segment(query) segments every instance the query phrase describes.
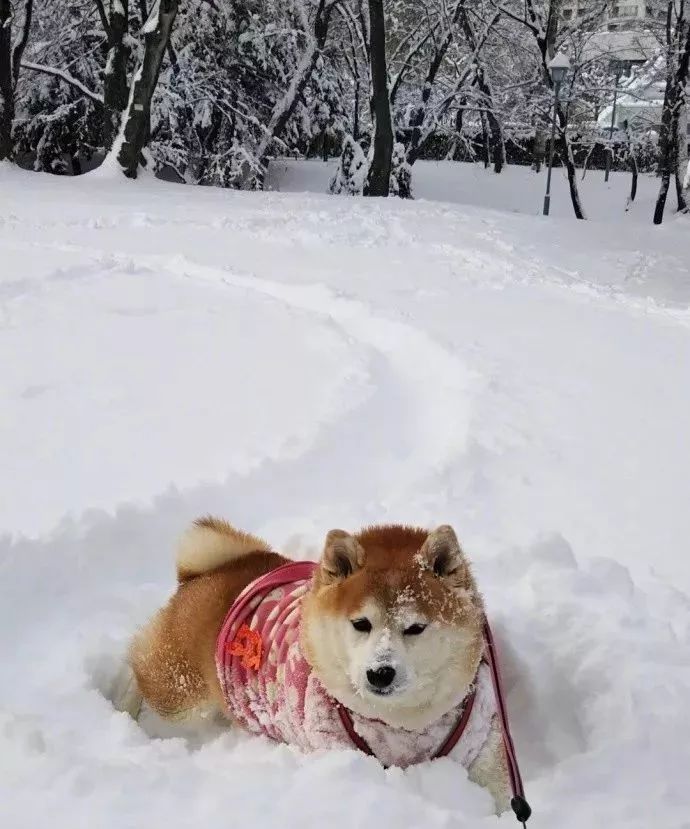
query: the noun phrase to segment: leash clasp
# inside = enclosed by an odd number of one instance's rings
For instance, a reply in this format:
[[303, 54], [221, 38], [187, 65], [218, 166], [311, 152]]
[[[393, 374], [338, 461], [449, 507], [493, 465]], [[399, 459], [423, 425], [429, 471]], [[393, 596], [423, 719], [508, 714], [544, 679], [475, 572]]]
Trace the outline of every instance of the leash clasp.
[[511, 800], [511, 807], [515, 814], [518, 821], [520, 821], [524, 826], [531, 815], [532, 811], [531, 808], [525, 798], [518, 794], [516, 794]]

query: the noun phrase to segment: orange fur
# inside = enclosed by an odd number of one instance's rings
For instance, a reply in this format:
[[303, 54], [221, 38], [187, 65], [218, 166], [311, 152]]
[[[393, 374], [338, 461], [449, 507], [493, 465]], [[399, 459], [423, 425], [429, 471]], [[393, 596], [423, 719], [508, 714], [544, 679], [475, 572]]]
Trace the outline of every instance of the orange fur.
[[361, 550], [361, 565], [353, 567], [354, 573], [345, 580], [333, 580], [323, 566], [317, 572], [314, 591], [308, 601], [311, 611], [351, 616], [371, 596], [386, 608], [393, 608], [399, 603], [401, 594], [405, 594], [426, 617], [450, 624], [462, 624], [475, 620], [481, 638], [481, 600], [468, 563], [463, 556], [457, 573], [453, 574], [453, 589], [462, 591], [460, 596], [454, 595], [442, 581], [433, 574], [433, 562], [423, 550], [430, 531], [415, 527], [400, 525], [379, 525], [365, 528], [353, 537]]
[[160, 715], [170, 718], [184, 717], [195, 710], [211, 706], [223, 711], [224, 707], [215, 665], [215, 642], [227, 611], [244, 587], [256, 578], [286, 562], [285, 558], [273, 552], [260, 551], [247, 554], [210, 572], [183, 580], [170, 600], [136, 636], [130, 650], [130, 662], [140, 690], [147, 703]]

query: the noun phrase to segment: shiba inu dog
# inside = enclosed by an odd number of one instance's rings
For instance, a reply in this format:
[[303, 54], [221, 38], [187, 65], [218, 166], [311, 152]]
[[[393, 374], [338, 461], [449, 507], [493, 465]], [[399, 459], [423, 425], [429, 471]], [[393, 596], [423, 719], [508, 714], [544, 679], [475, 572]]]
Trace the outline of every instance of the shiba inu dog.
[[469, 564], [450, 525], [430, 531], [398, 525], [369, 527], [354, 535], [338, 529], [328, 533], [319, 563], [290, 563], [261, 540], [213, 517], [198, 520], [182, 538], [177, 555], [178, 588], [172, 598], [134, 638], [129, 659], [141, 695], [149, 706], [166, 718], [182, 718], [199, 711], [219, 711], [245, 728], [306, 749], [358, 746], [386, 764], [405, 766], [444, 754], [466, 767], [470, 779], [490, 790], [499, 813], [509, 805], [509, 779], [495, 697], [484, 658], [484, 609]]

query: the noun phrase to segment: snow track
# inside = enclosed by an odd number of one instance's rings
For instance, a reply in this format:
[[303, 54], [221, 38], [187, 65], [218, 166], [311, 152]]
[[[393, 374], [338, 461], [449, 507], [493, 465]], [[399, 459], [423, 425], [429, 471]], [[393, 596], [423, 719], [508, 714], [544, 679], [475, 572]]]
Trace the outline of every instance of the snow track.
[[[426, 334], [408, 324], [378, 317], [363, 303], [334, 292], [322, 285], [291, 286], [247, 276], [229, 275], [184, 260], [167, 263], [168, 270], [182, 275], [213, 280], [221, 279], [225, 284], [244, 288], [278, 300], [288, 308], [309, 312], [320, 320], [332, 321], [347, 339], [370, 351], [370, 363], [380, 364], [378, 381], [371, 384], [377, 395], [385, 401], [387, 409], [379, 405], [376, 418], [371, 411], [359, 416], [373, 440], [367, 462], [382, 472], [381, 483], [387, 480], [389, 503], [397, 506], [415, 484], [426, 476], [441, 473], [451, 465], [466, 447], [471, 411], [470, 391], [472, 383], [478, 380], [457, 357], [434, 341]], [[398, 411], [396, 434], [390, 427], [390, 408]], [[341, 439], [331, 437], [329, 442], [341, 448]]]
[[[1, 169], [0, 184], [15, 195], [10, 213], [0, 214], [0, 302], [1, 404], [0, 570], [0, 824], [11, 829], [88, 825], [94, 829], [243, 825], [347, 829], [377, 821], [404, 827], [494, 827], [489, 799], [446, 760], [402, 773], [354, 753], [307, 756], [218, 728], [166, 729], [150, 721], [143, 730], [111, 707], [108, 698], [128, 637], [172, 589], [174, 539], [189, 519], [207, 511], [222, 514], [298, 556], [316, 555], [326, 529], [389, 520], [455, 524], [473, 560], [502, 648], [513, 726], [537, 828], [606, 825], [611, 829], [688, 827], [690, 655], [690, 570], [683, 552], [689, 535], [690, 439], [688, 435], [690, 339], [683, 269], [690, 265], [690, 248], [640, 237], [645, 256], [622, 256], [623, 240], [595, 228], [554, 224], [552, 241], [541, 239], [534, 220], [430, 204], [369, 204], [356, 200], [223, 193], [163, 186], [60, 181]], [[624, 261], [625, 279], [611, 263]]]

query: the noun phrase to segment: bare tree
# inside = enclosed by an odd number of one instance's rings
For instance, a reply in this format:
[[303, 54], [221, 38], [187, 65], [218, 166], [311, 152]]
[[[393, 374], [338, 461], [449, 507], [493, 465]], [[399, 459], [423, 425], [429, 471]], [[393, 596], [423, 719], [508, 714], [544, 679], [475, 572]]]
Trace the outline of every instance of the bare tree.
[[312, 25], [309, 16], [302, 2], [298, 0], [297, 8], [307, 40], [307, 44], [304, 54], [295, 74], [292, 78], [286, 92], [274, 107], [262, 141], [257, 151], [259, 167], [255, 181], [251, 178], [249, 168], [245, 166], [243, 186], [262, 186], [268, 166], [268, 157], [273, 144], [281, 137], [301, 98], [312, 76], [318, 60], [323, 51], [327, 39], [331, 15], [338, 0], [319, 0]]
[[464, 3], [461, 8], [460, 20], [465, 38], [472, 52], [475, 62], [475, 82], [481, 96], [483, 107], [482, 112], [485, 116], [488, 124], [488, 146], [494, 165], [494, 171], [500, 174], [505, 163], [505, 146], [502, 126], [494, 110], [494, 97], [489, 78], [481, 58], [481, 48], [473, 25]]
[[[12, 157], [12, 128], [15, 116], [15, 94], [21, 66], [22, 57], [28, 42], [31, 26], [33, 7], [33, 0], [25, 0], [21, 3], [10, 0], [0, 0], [0, 160]], [[13, 23], [17, 8], [21, 5], [23, 9], [23, 19], [18, 40], [14, 43], [13, 34]]]
[[[511, 19], [525, 26], [534, 39], [539, 52], [541, 81], [543, 87], [550, 90], [554, 87], [548, 67], [550, 60], [554, 57], [559, 46], [571, 33], [567, 28], [559, 34], [559, 18], [563, 0], [524, 0], [524, 10], [520, 14], [506, 2], [492, 1], [495, 6]], [[572, 205], [576, 218], [586, 219], [579, 194], [576, 171], [569, 139], [567, 134], [568, 120], [567, 108], [560, 102], [557, 107], [557, 117], [560, 153], [567, 172]], [[584, 28], [589, 22], [593, 22], [605, 12], [606, 0], [597, 0], [584, 17], [578, 18], [576, 25]], [[522, 2], [519, 9], [523, 9]]]
[[169, 43], [172, 30], [179, 6], [179, 0], [156, 0], [150, 11], [149, 16], [143, 28], [144, 42], [144, 56], [135, 73], [129, 93], [129, 98], [121, 128], [122, 140], [113, 144], [113, 149], [117, 154], [117, 159], [125, 175], [130, 178], [136, 178], [142, 152], [148, 140], [152, 98], [158, 81], [163, 58]]
[[374, 196], [389, 196], [393, 148], [394, 143], [391, 116], [387, 74], [385, 19], [383, 0], [369, 0], [370, 42], [372, 90], [372, 106], [374, 121], [373, 155], [369, 170], [365, 195]]
[[106, 150], [110, 148], [119, 129], [122, 114], [127, 107], [129, 91], [127, 75], [127, 65], [130, 53], [127, 36], [128, 32], [129, 0], [109, 0], [109, 10], [107, 14], [101, 0], [95, 0], [107, 38], [108, 54], [104, 78], [104, 143]]
[[688, 173], [688, 114], [687, 93], [681, 97], [681, 102], [679, 114], [677, 121], [677, 131], [676, 139], [678, 147], [677, 153], [676, 174], [676, 185], [678, 201], [678, 210], [687, 209], [688, 193], [690, 186], [690, 177]]
[[653, 220], [654, 224], [662, 224], [666, 201], [672, 174], [675, 178], [679, 211], [687, 208], [683, 192], [683, 184], [679, 167], [679, 126], [690, 62], [690, 23], [686, 15], [685, 0], [669, 0], [667, 9], [666, 26], [667, 65], [665, 90], [659, 143], [661, 154], [659, 167], [661, 178], [660, 188], [655, 207]]
[[[502, 127], [493, 110], [493, 99], [487, 74], [481, 60], [481, 52], [499, 15], [486, 14], [487, 9], [467, 0], [425, 0], [422, 7], [413, 6], [415, 14], [410, 17], [398, 12], [398, 31], [392, 34], [397, 41], [389, 61], [390, 66], [394, 68], [390, 94], [391, 106], [395, 107], [405, 86], [404, 103], [396, 108], [395, 123], [404, 129], [407, 163], [412, 166], [419, 157], [427, 139], [437, 131], [448, 130], [443, 120], [457, 97], [462, 97], [467, 105], [467, 96], [463, 88], [466, 82], [478, 89], [477, 102], [482, 121], [490, 122], [492, 153], [495, 147], [496, 164], [499, 172], [504, 162]], [[461, 80], [448, 95], [448, 84], [453, 72], [459, 72]], [[479, 20], [483, 29], [478, 35], [475, 31], [474, 18]], [[410, 8], [409, 0], [401, 0], [403, 10]], [[490, 108], [491, 118], [485, 114]]]
[[480, 95], [475, 104], [470, 105], [471, 90], [477, 87], [477, 68], [481, 54], [493, 29], [500, 17], [500, 13], [496, 12], [485, 22], [483, 31], [479, 35], [475, 34], [473, 50], [464, 56], [461, 66], [457, 67], [458, 71], [457, 76], [440, 98], [434, 103], [433, 107], [427, 107], [428, 116], [424, 125], [424, 132], [420, 140], [421, 145], [442, 125], [450, 110], [454, 105], [458, 104], [454, 125], [455, 141], [461, 140], [461, 135], [464, 112], [474, 109], [483, 114], [485, 101]]
[[419, 104], [414, 108], [410, 120], [410, 134], [407, 152], [407, 161], [411, 166], [417, 160], [421, 148], [422, 130], [433, 88], [444, 59], [453, 40], [455, 27], [464, 11], [465, 0], [457, 0], [449, 12], [447, 21], [441, 21], [446, 23], [444, 31], [438, 32], [442, 37], [434, 39], [434, 47], [431, 53], [428, 68], [422, 86]]

